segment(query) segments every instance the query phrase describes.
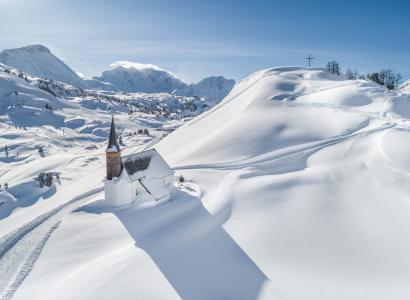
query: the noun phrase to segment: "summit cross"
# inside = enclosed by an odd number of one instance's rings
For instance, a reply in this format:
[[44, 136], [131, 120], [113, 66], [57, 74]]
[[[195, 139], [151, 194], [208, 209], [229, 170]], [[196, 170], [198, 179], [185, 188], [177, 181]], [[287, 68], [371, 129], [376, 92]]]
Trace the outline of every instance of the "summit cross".
[[308, 60], [308, 66], [310, 70], [311, 65], [311, 61], [315, 58], [311, 56], [313, 55], [309, 54], [307, 58], [306, 56], [306, 60]]

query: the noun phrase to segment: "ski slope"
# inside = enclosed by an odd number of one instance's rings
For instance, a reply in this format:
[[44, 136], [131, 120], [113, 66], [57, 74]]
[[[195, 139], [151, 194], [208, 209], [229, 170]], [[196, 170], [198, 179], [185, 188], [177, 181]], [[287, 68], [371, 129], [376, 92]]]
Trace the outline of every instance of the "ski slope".
[[[224, 100], [210, 110], [186, 123], [164, 138], [144, 139], [140, 137], [126, 139], [125, 154], [155, 146], [176, 171], [176, 175], [183, 174], [187, 182], [182, 186], [176, 185], [172, 193], [172, 201], [160, 206], [110, 208], [103, 205], [104, 139], [89, 140], [87, 134], [67, 145], [61, 136], [54, 134], [55, 144], [44, 159], [33, 155], [20, 162], [2, 162], [0, 181], [9, 180], [12, 186], [29, 182], [40, 168], [60, 171], [64, 182], [26, 206], [15, 208], [0, 220], [0, 299], [307, 299], [408, 299], [410, 268], [408, 260], [410, 223], [410, 160], [407, 151], [410, 140], [410, 98], [405, 94], [392, 92], [365, 80], [348, 81], [318, 69], [283, 67], [256, 72], [238, 83]], [[9, 127], [1, 129], [2, 144], [11, 133], [20, 148], [34, 140], [31, 133]], [[122, 127], [131, 129], [135, 121], [119, 111], [117, 116]], [[96, 109], [88, 119], [109, 117]], [[82, 111], [77, 108], [62, 108], [64, 114]], [[84, 141], [97, 146], [94, 150], [84, 149]], [[31, 194], [39, 189], [25, 185]]]

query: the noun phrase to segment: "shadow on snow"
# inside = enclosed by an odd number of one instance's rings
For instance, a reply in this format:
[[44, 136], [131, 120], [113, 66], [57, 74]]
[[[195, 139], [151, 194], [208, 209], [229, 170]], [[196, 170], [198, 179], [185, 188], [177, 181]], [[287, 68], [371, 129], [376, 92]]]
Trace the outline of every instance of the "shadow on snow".
[[[221, 226], [220, 219], [212, 216], [197, 197], [182, 191], [174, 189], [172, 196], [172, 201], [154, 208], [131, 208], [111, 211], [121, 222], [135, 242], [136, 246], [144, 250], [153, 260], [180, 296], [184, 299], [256, 299], [265, 281], [266, 277], [249, 257]], [[91, 205], [81, 209], [93, 213], [105, 212]]]

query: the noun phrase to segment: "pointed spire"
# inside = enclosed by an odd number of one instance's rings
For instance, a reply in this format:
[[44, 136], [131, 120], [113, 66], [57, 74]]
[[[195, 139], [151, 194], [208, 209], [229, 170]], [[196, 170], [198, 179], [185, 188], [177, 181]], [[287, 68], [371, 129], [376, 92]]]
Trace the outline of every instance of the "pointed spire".
[[109, 151], [116, 152], [120, 152], [120, 148], [118, 143], [114, 120], [113, 115], [112, 118], [111, 126], [110, 130], [109, 139], [108, 145], [106, 150]]

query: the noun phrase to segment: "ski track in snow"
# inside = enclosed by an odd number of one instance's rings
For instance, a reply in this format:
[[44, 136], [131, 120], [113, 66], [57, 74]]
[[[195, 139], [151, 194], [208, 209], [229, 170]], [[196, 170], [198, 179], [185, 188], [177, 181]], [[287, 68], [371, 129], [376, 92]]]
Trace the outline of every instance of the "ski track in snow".
[[47, 241], [53, 232], [58, 226], [64, 216], [83, 205], [88, 200], [104, 189], [102, 188], [97, 188], [74, 198], [68, 202], [44, 214], [39, 216], [30, 222], [3, 237], [0, 241], [0, 290], [1, 294], [0, 299], [3, 300], [11, 299], [17, 289], [28, 275], [33, 268], [35, 263]]
[[318, 151], [326, 147], [334, 145], [343, 142], [347, 140], [361, 138], [395, 127], [395, 124], [389, 124], [365, 131], [361, 131], [342, 135], [328, 139], [302, 145], [302, 147], [289, 147], [292, 149], [284, 149], [287, 151], [279, 150], [273, 151], [273, 152], [241, 160], [221, 163], [211, 164], [190, 165], [173, 167], [175, 170], [194, 169], [213, 169], [226, 170], [239, 169], [269, 163], [276, 160], [289, 158], [295, 155], [308, 152], [313, 153]]
[[[11, 299], [18, 288], [31, 271], [41, 252], [52, 233], [57, 229], [63, 217], [84, 204], [98, 193], [103, 191], [103, 186], [89, 191], [75, 197], [71, 200], [57, 207], [38, 216], [17, 229], [7, 234], [0, 238], [0, 300], [6, 300]], [[123, 148], [123, 150], [135, 148], [140, 151], [149, 147], [156, 143], [159, 139], [155, 139], [142, 145], [135, 145]], [[73, 158], [65, 164], [65, 169], [72, 163], [79, 159], [86, 158], [85, 154]]]

